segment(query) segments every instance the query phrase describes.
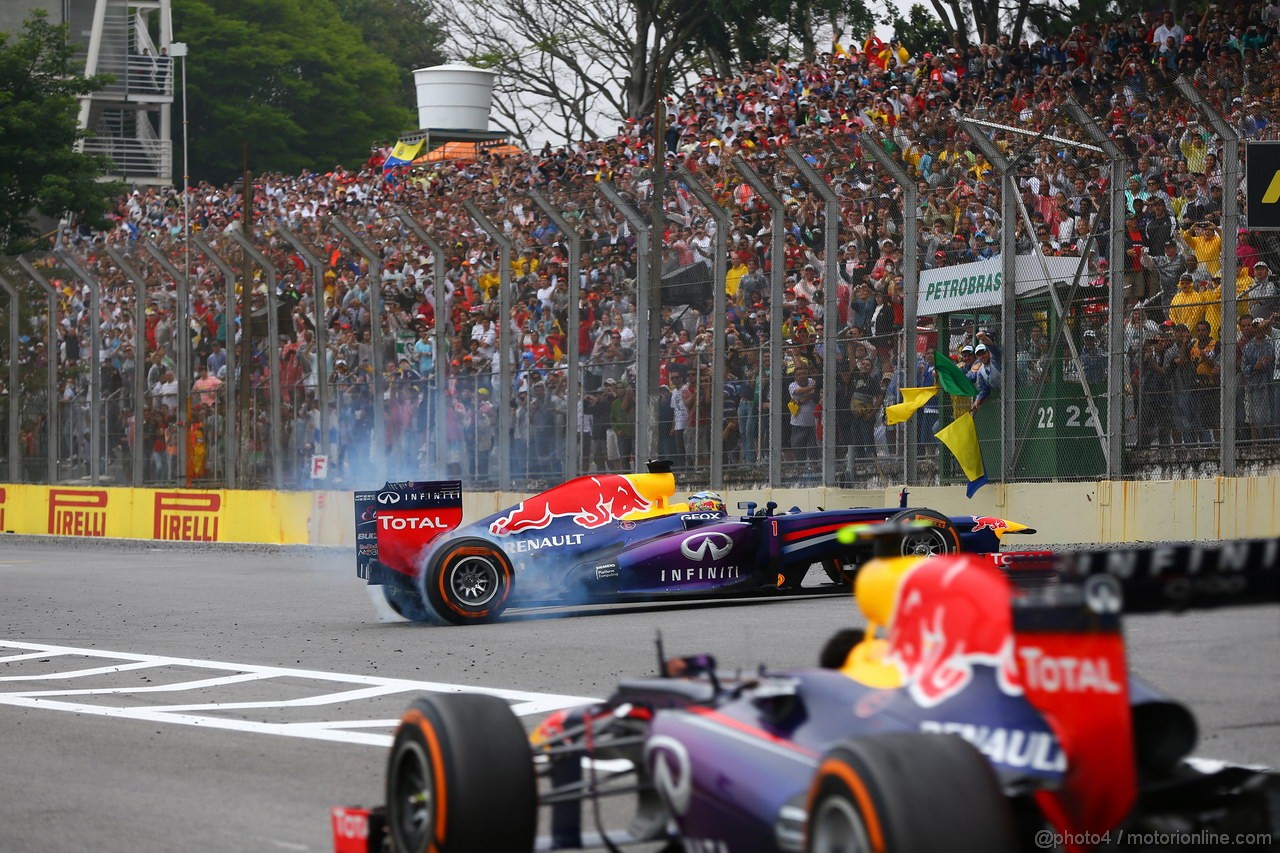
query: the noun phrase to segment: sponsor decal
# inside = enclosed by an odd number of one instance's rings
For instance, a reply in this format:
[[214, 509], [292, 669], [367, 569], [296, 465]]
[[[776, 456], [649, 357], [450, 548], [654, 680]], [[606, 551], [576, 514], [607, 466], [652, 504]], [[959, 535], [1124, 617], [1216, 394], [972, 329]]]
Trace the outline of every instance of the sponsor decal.
[[1123, 688], [1111, 675], [1109, 660], [1103, 657], [1053, 656], [1044, 654], [1042, 649], [1032, 646], [1019, 646], [1018, 653], [1021, 663], [1021, 670], [1029, 689], [1051, 693], [1059, 692], [1119, 694]]
[[1054, 736], [1048, 732], [1034, 732], [990, 726], [962, 723], [925, 720], [921, 722], [921, 731], [926, 732], [957, 735], [969, 742], [993, 762], [1007, 767], [1057, 773], [1065, 773], [1067, 766], [1065, 754]]
[[854, 715], [860, 718], [868, 718], [877, 714], [891, 703], [897, 692], [892, 690], [875, 690], [860, 698], [854, 707]]
[[636, 525], [634, 521], [625, 520], [618, 523], [620, 529], [629, 531], [635, 529]]
[[578, 545], [582, 543], [585, 534], [577, 533], [552, 536], [534, 537], [510, 541], [503, 543], [503, 548], [511, 553], [526, 553], [535, 552], [543, 549]]
[[55, 535], [90, 537], [105, 537], [109, 496], [106, 490], [83, 490], [51, 488], [49, 494], [48, 534]]
[[654, 785], [673, 815], [680, 817], [688, 812], [692, 796], [692, 778], [690, 757], [684, 745], [674, 738], [664, 735], [653, 735], [645, 744], [645, 760], [649, 766]]
[[545, 529], [556, 518], [569, 517], [576, 525], [589, 529], [597, 528], [636, 511], [648, 510], [652, 505], [628, 478], [622, 475], [603, 475], [576, 480], [523, 501], [508, 513], [491, 522], [490, 532], [495, 535], [508, 535], [532, 529]]
[[601, 580], [617, 578], [620, 574], [618, 563], [614, 562], [601, 565], [595, 567], [594, 571], [596, 580]]
[[888, 631], [886, 661], [898, 667], [912, 699], [922, 707], [931, 708], [960, 693], [972, 681], [975, 665], [991, 666], [995, 671], [1000, 689], [1010, 695], [1021, 695], [1021, 686], [1014, 657], [1014, 645], [1007, 583], [996, 569], [987, 566], [951, 560], [934, 560], [918, 564], [903, 577], [895, 602], [893, 621]]
[[660, 582], [668, 583], [689, 582], [708, 580], [719, 580], [736, 579], [740, 577], [740, 566], [732, 565], [664, 569], [660, 570]]
[[217, 514], [221, 506], [221, 496], [215, 493], [199, 492], [156, 492], [154, 497], [153, 522], [153, 539], [167, 541], [210, 542], [219, 541], [219, 519]]
[[1008, 525], [1004, 519], [993, 517], [979, 516], [981, 517], [973, 517], [973, 532], [978, 532], [982, 530], [990, 530], [993, 532], [998, 532], [1007, 529]]
[[706, 512], [700, 513], [687, 513], [680, 516], [681, 521], [719, 520], [724, 517], [720, 513]]
[[708, 531], [695, 533], [684, 538], [680, 546], [681, 553], [690, 560], [704, 562], [714, 562], [722, 559], [729, 554], [733, 547], [733, 541], [727, 534], [715, 531]]
[[449, 524], [441, 518], [429, 516], [402, 516], [390, 517], [383, 515], [376, 515], [380, 530], [414, 530], [431, 528], [444, 530], [449, 528]]

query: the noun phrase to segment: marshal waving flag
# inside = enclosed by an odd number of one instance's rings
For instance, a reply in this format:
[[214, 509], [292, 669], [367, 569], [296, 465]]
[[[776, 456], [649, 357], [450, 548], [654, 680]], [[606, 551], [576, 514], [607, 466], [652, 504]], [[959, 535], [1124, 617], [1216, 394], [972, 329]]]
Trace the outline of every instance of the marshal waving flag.
[[956, 458], [969, 482], [967, 489], [967, 495], [970, 499], [980, 488], [988, 483], [983, 462], [975, 423], [972, 413], [966, 412], [934, 435], [946, 446]]
[[393, 150], [384, 163], [384, 171], [388, 171], [396, 167], [411, 164], [420, 153], [426, 142], [426, 137], [422, 136], [411, 142], [403, 140], [398, 141]]

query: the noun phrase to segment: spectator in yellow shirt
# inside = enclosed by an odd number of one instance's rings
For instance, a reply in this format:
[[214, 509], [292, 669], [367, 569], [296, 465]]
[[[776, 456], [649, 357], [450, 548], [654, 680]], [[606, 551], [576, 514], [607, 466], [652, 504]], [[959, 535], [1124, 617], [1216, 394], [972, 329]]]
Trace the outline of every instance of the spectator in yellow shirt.
[[1194, 282], [1193, 277], [1190, 273], [1183, 273], [1178, 283], [1178, 289], [1171, 299], [1169, 311], [1169, 319], [1176, 325], [1181, 324], [1192, 330], [1205, 316], [1205, 308], [1202, 294], [1195, 291], [1193, 286]]
[[1220, 339], [1220, 331], [1222, 323], [1222, 275], [1214, 275], [1211, 281], [1205, 283], [1200, 291], [1201, 302], [1204, 307], [1204, 321], [1209, 325], [1211, 334], [1215, 340]]
[[[1222, 243], [1221, 230], [1209, 222], [1203, 221], [1196, 224], [1183, 233], [1183, 238], [1191, 252], [1195, 255], [1200, 267], [1211, 275], [1219, 275], [1221, 271]], [[1193, 328], [1189, 323], [1189, 328]]]

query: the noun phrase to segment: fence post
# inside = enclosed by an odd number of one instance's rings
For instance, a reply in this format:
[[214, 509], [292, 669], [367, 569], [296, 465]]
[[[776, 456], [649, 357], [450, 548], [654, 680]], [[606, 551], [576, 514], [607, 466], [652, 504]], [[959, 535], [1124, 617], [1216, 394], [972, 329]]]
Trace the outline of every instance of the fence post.
[[[793, 144], [783, 149], [784, 154], [811, 187], [822, 197], [824, 204], [824, 265], [823, 276], [825, 284], [823, 292], [823, 391], [821, 399], [824, 423], [822, 446], [822, 481], [825, 486], [835, 483], [835, 438], [839, 415], [836, 404], [837, 331], [839, 323], [838, 300], [839, 278], [837, 263], [840, 218], [839, 199], [834, 190]], [[914, 442], [908, 440], [905, 445], [908, 454], [905, 458], [910, 482], [914, 472]], [[904, 382], [909, 385], [913, 381], [909, 373]]]
[[[580, 435], [577, 411], [582, 399], [582, 390], [580, 386], [580, 350], [579, 341], [581, 282], [581, 235], [564, 214], [553, 205], [540, 190], [531, 188], [528, 192], [530, 198], [539, 206], [558, 229], [565, 235], [568, 251], [568, 268], [567, 273], [569, 289], [565, 355], [567, 364], [566, 399], [566, 467], [565, 471], [566, 479], [578, 476], [580, 457], [579, 439]], [[633, 449], [639, 445], [633, 443]]]
[[1223, 301], [1220, 337], [1221, 393], [1220, 407], [1222, 436], [1220, 464], [1222, 477], [1236, 476], [1236, 409], [1239, 390], [1236, 359], [1237, 329], [1237, 299], [1236, 282], [1238, 270], [1237, 250], [1240, 213], [1236, 190], [1241, 184], [1240, 133], [1199, 93], [1185, 76], [1180, 76], [1173, 82], [1178, 91], [1190, 101], [1203, 120], [1210, 125], [1222, 140], [1222, 183], [1224, 188], [1222, 206], [1222, 268], [1223, 274], [1222, 295]]
[[716, 234], [712, 275], [713, 293], [713, 353], [712, 370], [710, 488], [720, 490], [724, 485], [723, 431], [724, 427], [724, 393], [727, 352], [721, 350], [726, 338], [726, 291], [728, 243], [730, 214], [697, 179], [684, 163], [679, 163], [676, 168], [677, 176], [704, 207], [716, 224]]
[[[148, 452], [142, 442], [142, 414], [145, 409], [144, 403], [148, 389], [146, 385], [147, 357], [147, 344], [145, 328], [146, 279], [113, 247], [105, 247], [108, 255], [134, 285], [135, 291], [134, 318], [135, 327], [134, 358], [135, 363], [134, 378], [134, 452], [132, 458], [132, 478], [135, 485], [142, 485], [145, 478], [145, 464]], [[181, 422], [182, 416], [175, 412], [175, 416]]]
[[4, 275], [0, 273], [0, 288], [9, 294], [8, 409], [7, 415], [8, 425], [8, 447], [9, 481], [16, 484], [20, 482], [20, 450], [18, 408], [19, 384], [19, 350], [20, 298], [19, 291]]
[[395, 208], [400, 219], [431, 252], [433, 261], [432, 287], [434, 323], [433, 336], [433, 370], [435, 391], [433, 413], [433, 459], [436, 464], [445, 457], [447, 447], [446, 430], [447, 347], [446, 322], [448, 317], [444, 286], [445, 266], [445, 251], [443, 245], [428, 233], [403, 205]]
[[[1108, 372], [1107, 453], [1108, 479], [1114, 481], [1123, 478], [1125, 354], [1123, 350], [1124, 332], [1124, 283], [1126, 234], [1124, 225], [1127, 207], [1124, 195], [1125, 177], [1125, 156], [1119, 147], [1092, 118], [1074, 98], [1068, 96], [1064, 105], [1067, 112], [1085, 131], [1088, 137], [1103, 150], [1109, 161], [1108, 191], [1110, 204], [1108, 248], [1109, 256]], [[1231, 292], [1234, 299], [1234, 287]]]
[[56, 397], [58, 364], [56, 354], [57, 290], [24, 254], [16, 258], [18, 265], [45, 291], [47, 302], [46, 332], [47, 386], [47, 412], [46, 417], [48, 482], [52, 485], [58, 482], [57, 401]]
[[770, 334], [769, 351], [769, 457], [768, 472], [769, 486], [776, 488], [782, 486], [782, 465], [783, 447], [781, 438], [783, 417], [788, 401], [782, 333], [785, 294], [784, 289], [785, 264], [784, 251], [784, 204], [741, 156], [736, 156], [731, 163], [771, 210], [771, 274], [769, 324]]
[[178, 393], [177, 400], [178, 410], [176, 414], [181, 438], [178, 443], [177, 465], [178, 479], [184, 479], [187, 471], [187, 435], [192, 367], [190, 360], [190, 314], [189, 283], [186, 276], [155, 246], [148, 240], [140, 239], [139, 243], [170, 275], [175, 281], [177, 293], [177, 309], [175, 313], [175, 323], [177, 327], [175, 345], [177, 384]]
[[[904, 309], [903, 381], [914, 383], [917, 371], [916, 328], [918, 324], [919, 280], [920, 264], [918, 238], [919, 221], [916, 215], [918, 208], [918, 191], [915, 182], [897, 162], [893, 160], [874, 136], [865, 133], [860, 137], [862, 150], [870, 154], [880, 168], [887, 172], [903, 191], [903, 199]], [[906, 484], [913, 484], [917, 477], [917, 439], [909, 434], [914, 419], [907, 421], [907, 434], [904, 441], [904, 477]], [[939, 329], [940, 340], [944, 333]]]
[[512, 359], [518, 349], [518, 339], [511, 327], [512, 294], [511, 289], [511, 265], [512, 243], [480, 209], [472, 200], [463, 201], [463, 206], [476, 222], [499, 247], [499, 302], [500, 324], [498, 328], [499, 337], [498, 408], [498, 490], [510, 489], [512, 485], [511, 472], [511, 437]]
[[[661, 304], [654, 311], [651, 305], [650, 263], [661, 265], [661, 258], [651, 258], [650, 224], [632, 207], [608, 181], [599, 181], [596, 186], [608, 202], [621, 214], [636, 237], [636, 311], [637, 323], [650, 322], [661, 322]], [[656, 376], [651, 376], [648, 367], [651, 356], [651, 336], [647, 329], [638, 329], [636, 337], [636, 453], [638, 459], [642, 457], [646, 462], [655, 458], [659, 444], [656, 440], [658, 425], [656, 414]]]
[[1001, 291], [1001, 319], [1002, 369], [1004, 376], [1001, 386], [1001, 463], [999, 478], [1002, 484], [1006, 484], [1015, 477], [1015, 462], [1017, 382], [1015, 372], [1017, 353], [1016, 231], [1017, 219], [1017, 168], [1021, 165], [1022, 157], [1011, 162], [983, 132], [980, 126], [966, 117], [960, 117], [959, 123], [975, 146], [990, 163], [1000, 177], [1001, 193], [1001, 259], [1003, 283]]
[[329, 224], [369, 263], [370, 321], [370, 344], [372, 352], [372, 410], [374, 435], [370, 445], [375, 457], [372, 461], [375, 484], [387, 480], [386, 455], [385, 407], [387, 388], [382, 361], [385, 356], [383, 348], [381, 319], [384, 311], [382, 296], [381, 263], [379, 255], [359, 237], [351, 226], [342, 217], [334, 215]]
[[[267, 314], [268, 336], [267, 349], [269, 360], [270, 380], [269, 393], [273, 488], [279, 490], [283, 488], [281, 407], [279, 327], [277, 309], [277, 272], [272, 263], [259, 251], [242, 231], [231, 231], [229, 236], [257, 263], [267, 280]], [[242, 296], [242, 311], [249, 306], [249, 317], [242, 317], [242, 327], [246, 320], [251, 324], [251, 282], [244, 282]], [[244, 328], [241, 334], [251, 334], [251, 328]], [[252, 365], [244, 365], [241, 369], [250, 370]]]
[[[90, 481], [93, 486], [99, 485], [101, 477], [100, 453], [101, 445], [101, 380], [99, 363], [101, 342], [100, 333], [100, 288], [98, 283], [76, 257], [68, 251], [56, 250], [55, 255], [90, 289], [90, 355], [89, 364], [90, 418]], [[50, 353], [51, 358], [55, 357], [54, 353]]]
[[294, 249], [312, 271], [312, 303], [316, 334], [317, 357], [316, 362], [317, 396], [320, 407], [319, 419], [321, 435], [318, 450], [327, 458], [331, 453], [329, 437], [329, 383], [327, 327], [325, 320], [325, 308], [324, 265], [310, 247], [283, 225], [278, 225], [277, 232]]
[[[235, 489], [238, 481], [236, 468], [237, 456], [237, 443], [240, 439], [237, 429], [239, 418], [235, 416], [233, 401], [235, 397], [233, 389], [237, 387], [237, 348], [235, 339], [236, 274], [229, 264], [216, 252], [202, 236], [192, 234], [191, 239], [220, 271], [224, 279], [224, 315], [228, 338], [224, 343], [224, 351], [226, 358], [226, 379], [223, 386], [226, 396], [226, 409], [223, 419], [223, 433], [226, 488]], [[241, 334], [250, 334], [247, 311], [242, 307]]]

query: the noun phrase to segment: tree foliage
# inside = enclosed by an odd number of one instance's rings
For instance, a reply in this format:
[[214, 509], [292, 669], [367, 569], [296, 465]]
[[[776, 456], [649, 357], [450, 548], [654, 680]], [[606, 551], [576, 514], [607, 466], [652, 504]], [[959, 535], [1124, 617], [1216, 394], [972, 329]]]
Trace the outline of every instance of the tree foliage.
[[886, 22], [893, 27], [895, 35], [912, 55], [917, 56], [952, 44], [951, 34], [939, 19], [917, 2], [908, 11], [906, 19], [902, 18], [896, 9], [892, 10]]
[[[174, 0], [175, 40], [188, 42], [187, 81], [191, 175], [195, 178], [227, 182], [240, 173], [242, 143], [248, 141], [253, 170], [287, 171], [357, 163], [368, 157], [370, 141], [394, 138], [400, 131], [417, 126], [413, 115], [401, 103], [401, 79], [392, 61], [367, 46], [356, 28], [342, 20], [331, 0]], [[175, 122], [175, 142], [181, 143], [181, 123]]]
[[367, 47], [389, 60], [399, 71], [401, 83], [401, 105], [416, 111], [416, 88], [412, 70], [442, 64], [447, 58], [443, 51], [444, 35], [441, 25], [437, 22], [435, 5], [427, 0], [333, 0], [343, 20], [359, 29]]
[[652, 114], [656, 89], [674, 90], [687, 76], [705, 71], [730, 72], [740, 63], [759, 61], [785, 51], [783, 45], [800, 43], [802, 52], [811, 58], [818, 50], [815, 34], [824, 23], [843, 18], [871, 21], [863, 0], [702, 0], [473, 0], [440, 8], [454, 47], [469, 62], [498, 71], [495, 102], [496, 120], [526, 145], [533, 134], [570, 140], [596, 137], [601, 119], [618, 121]]
[[58, 217], [68, 213], [85, 222], [97, 226], [122, 186], [98, 181], [110, 164], [107, 159], [74, 152], [74, 143], [83, 137], [77, 122], [78, 97], [99, 89], [106, 81], [99, 78], [86, 78], [76, 70], [67, 26], [51, 25], [42, 11], [31, 14], [17, 38], [0, 32], [0, 253], [24, 251], [36, 233], [37, 216]]

